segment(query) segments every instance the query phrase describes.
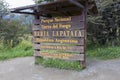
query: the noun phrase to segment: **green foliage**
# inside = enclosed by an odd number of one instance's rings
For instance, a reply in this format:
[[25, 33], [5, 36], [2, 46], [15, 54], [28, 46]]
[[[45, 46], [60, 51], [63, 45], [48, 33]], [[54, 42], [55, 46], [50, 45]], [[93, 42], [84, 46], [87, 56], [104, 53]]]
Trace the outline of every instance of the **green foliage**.
[[87, 50], [87, 57], [94, 58], [98, 58], [104, 60], [102, 59], [106, 60], [109, 59], [113, 59], [120, 58], [120, 47], [114, 46], [116, 47], [108, 47], [110, 46], [106, 47], [108, 46], [100, 47], [96, 47], [95, 49], [95, 45], [94, 47]]
[[24, 25], [21, 24], [20, 21], [12, 20], [8, 20], [4, 19], [6, 14], [8, 13], [8, 8], [6, 7], [8, 7], [7, 3], [3, 0], [0, 0], [0, 41], [1, 39], [0, 43], [1, 43], [5, 44], [3, 45], [10, 48], [11, 47], [13, 47], [17, 45], [17, 43], [18, 45], [21, 40], [20, 38], [23, 34], [24, 30], [25, 30]]
[[[31, 30], [29, 26], [31, 26], [30, 22], [31, 24], [31, 20], [33, 18], [27, 15], [21, 15], [18, 20], [17, 16], [18, 18], [18, 16], [13, 14], [11, 15], [6, 14], [8, 13], [8, 5], [4, 0], [0, 0], [0, 41], [1, 39], [0, 44], [4, 44], [5, 47], [11, 48], [16, 46], [20, 43], [22, 39], [20, 38], [24, 36], [24, 34], [27, 34], [31, 32]], [[26, 27], [27, 26], [29, 27]]]
[[113, 0], [95, 0], [99, 11], [101, 12], [105, 6], [106, 6], [114, 2]]
[[22, 37], [25, 31], [24, 27], [25, 28], [19, 21], [9, 20], [11, 21], [7, 20], [1, 20], [0, 23], [0, 39], [3, 40], [4, 46], [8, 47], [10, 47], [8, 48], [13, 47], [20, 43], [21, 39], [19, 38]]
[[36, 64], [41, 64], [45, 67], [52, 67], [62, 69], [66, 69], [77, 70], [81, 70], [82, 68], [82, 67], [78, 61], [67, 61], [56, 59], [43, 59], [38, 57], [36, 61]]
[[88, 17], [88, 23], [87, 24], [88, 28], [87, 26], [88, 34], [87, 32], [88, 38], [88, 44], [91, 44], [89, 45], [93, 44], [97, 45], [102, 44], [102, 45], [106, 43], [104, 43], [104, 37], [103, 39], [104, 35], [104, 24], [102, 19], [101, 18], [103, 17], [99, 16], [97, 17], [89, 16]]
[[0, 60], [4, 60], [14, 58], [19, 57], [32, 56], [33, 53], [32, 42], [24, 40], [20, 43], [20, 44], [13, 48], [7, 48], [0, 44]]
[[107, 34], [106, 38], [106, 42], [112, 43], [110, 44], [113, 45], [113, 46], [119, 44], [120, 44], [119, 40], [120, 42], [120, 22], [119, 24], [120, 20], [120, 2], [118, 2], [116, 3], [110, 4], [105, 7], [104, 11], [102, 11], [102, 20], [104, 21], [105, 27], [104, 29], [106, 30], [106, 36]]
[[117, 3], [112, 3], [104, 7], [104, 8], [101, 13], [102, 13], [101, 15], [96, 17], [92, 16], [89, 16], [88, 21], [88, 42], [92, 43], [90, 44], [95, 44], [106, 45], [106, 44], [111, 46], [120, 45], [120, 37], [119, 39], [120, 35], [120, 23], [119, 25], [120, 18], [120, 2], [115, 2]]

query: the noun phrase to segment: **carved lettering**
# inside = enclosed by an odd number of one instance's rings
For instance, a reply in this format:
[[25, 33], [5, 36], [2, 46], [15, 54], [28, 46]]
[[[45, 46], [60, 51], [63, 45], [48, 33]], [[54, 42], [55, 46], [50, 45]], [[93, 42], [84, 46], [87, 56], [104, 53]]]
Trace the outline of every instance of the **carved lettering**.
[[79, 44], [83, 45], [84, 41], [83, 37], [82, 39], [65, 39], [51, 38], [34, 38], [34, 42], [39, 43], [62, 43], [75, 44]]
[[62, 53], [58, 54], [52, 53], [51, 54], [46, 52], [40, 52], [40, 55], [45, 57], [52, 58], [61, 58], [68, 59], [74, 55], [72, 54], [68, 54]]
[[55, 17], [54, 20], [56, 22], [60, 22], [67, 21], [71, 21], [71, 17], [62, 18], [60, 17]]
[[41, 19], [41, 23], [50, 23], [54, 21], [53, 19]]
[[46, 36], [44, 37], [81, 37], [85, 35], [81, 33], [83, 32], [79, 30], [75, 30], [69, 31], [70, 30], [65, 31], [61, 30], [63, 31], [34, 31], [34, 36], [38, 36], [42, 37]]
[[82, 37], [82, 32], [79, 30], [75, 30], [73, 31], [53, 31], [52, 33], [53, 35], [51, 36], [56, 37]]

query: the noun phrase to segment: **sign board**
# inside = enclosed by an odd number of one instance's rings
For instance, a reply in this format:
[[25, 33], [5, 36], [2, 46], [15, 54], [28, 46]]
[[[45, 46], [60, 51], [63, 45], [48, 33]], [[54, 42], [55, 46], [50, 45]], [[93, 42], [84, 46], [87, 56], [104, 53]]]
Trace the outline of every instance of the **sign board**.
[[[52, 58], [66, 59], [71, 60], [78, 60], [81, 62], [82, 66], [86, 67], [85, 53], [85, 49], [86, 43], [85, 45], [86, 37], [86, 20], [87, 14], [93, 14], [91, 15], [98, 14], [98, 12], [97, 7], [94, 0], [54, 0], [56, 1], [46, 3], [44, 4], [31, 5], [17, 8], [11, 9], [12, 14], [13, 13], [17, 13], [24, 14], [34, 15], [35, 19], [33, 22], [34, 24], [32, 29], [34, 38], [33, 40], [34, 44], [34, 53], [36, 59], [37, 57], [38, 56]], [[44, 51], [48, 51], [49, 52], [44, 52]], [[29, 8], [30, 10], [30, 11], [28, 10]]]
[[85, 55], [85, 24], [84, 16], [82, 15], [79, 16], [75, 16], [61, 17], [45, 18], [44, 17], [39, 20], [35, 20], [34, 23], [33, 28], [33, 32], [34, 40], [33, 38], [34, 46], [34, 55], [37, 56], [45, 57], [50, 58], [55, 58], [69, 60], [77, 60], [84, 61]]

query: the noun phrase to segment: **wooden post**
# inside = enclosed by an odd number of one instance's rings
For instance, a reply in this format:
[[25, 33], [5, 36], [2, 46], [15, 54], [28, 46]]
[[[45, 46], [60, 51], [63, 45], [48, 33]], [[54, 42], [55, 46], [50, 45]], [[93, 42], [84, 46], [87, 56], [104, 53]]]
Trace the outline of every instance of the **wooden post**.
[[84, 31], [85, 29], [84, 34], [85, 34], [84, 43], [84, 54], [83, 52], [84, 56], [84, 61], [80, 61], [81, 64], [83, 68], [86, 68], [86, 46], [87, 34], [87, 19], [86, 21], [87, 15], [87, 1], [86, 4], [83, 10], [82, 16], [83, 14], [84, 18]]
[[[40, 23], [36, 21], [39, 21], [40, 20], [40, 16], [38, 10], [34, 10], [34, 14], [35, 12], [34, 17], [35, 18], [33, 22], [34, 25], [39, 25], [40, 27]], [[42, 57], [40, 56], [36, 56], [35, 51], [34, 49], [34, 51], [35, 63], [39, 57], [40, 58], [42, 59]], [[34, 36], [33, 36], [34, 38], [36, 37]], [[34, 41], [33, 43], [35, 44]], [[40, 50], [40, 49], [39, 48], [39, 50]]]

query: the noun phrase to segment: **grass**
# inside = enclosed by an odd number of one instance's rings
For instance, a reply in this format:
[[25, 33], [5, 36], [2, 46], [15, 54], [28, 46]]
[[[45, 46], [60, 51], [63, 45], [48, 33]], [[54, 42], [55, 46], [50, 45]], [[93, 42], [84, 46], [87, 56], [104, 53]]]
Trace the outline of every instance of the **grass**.
[[5, 48], [1, 46], [0, 47], [0, 60], [4, 60], [14, 58], [19, 57], [32, 56], [33, 54], [33, 52], [32, 43], [28, 41], [23, 40], [20, 44], [13, 48], [9, 49], [10, 48]]
[[83, 68], [78, 61], [66, 61], [58, 59], [49, 59], [37, 58], [36, 62], [34, 63], [39, 64], [41, 64], [45, 67], [52, 67], [61, 69], [65, 69], [68, 70], [66, 69], [70, 70], [68, 69], [73, 70], [79, 70], [83, 69]]
[[106, 47], [100, 47], [92, 49], [88, 49], [87, 52], [87, 57], [93, 58], [97, 58], [105, 60], [111, 59], [120, 58], [120, 47], [117, 46], [113, 47], [110, 46]]
[[[6, 48], [4, 48], [1, 44], [0, 47], [0, 60], [4, 60], [18, 57], [32, 56], [33, 54], [33, 50], [34, 52], [32, 42], [24, 40], [19, 44], [19, 45], [15, 47], [10, 49]], [[89, 47], [86, 52], [87, 54], [87, 58], [96, 58], [106, 60], [111, 59], [120, 58], [120, 47], [116, 46], [114, 47], [109, 46], [105, 47]], [[67, 61], [56, 59], [49, 59], [37, 58], [36, 63], [36, 64], [40, 64], [46, 67], [53, 67], [61, 69], [65, 69], [76, 70], [81, 70], [83, 68], [78, 61]], [[42, 52], [56, 53], [57, 52], [53, 50], [45, 50], [43, 51]], [[63, 52], [61, 51], [56, 51], [58, 52]], [[71, 52], [70, 54], [72, 54]]]
[[[89, 48], [88, 47], [86, 54], [87, 52], [87, 58], [96, 58], [104, 60], [113, 59], [120, 58], [120, 47], [115, 46], [117, 47], [109, 47], [111, 46], [105, 47], [107, 46], [103, 47], [104, 46], [100, 47], [97, 47], [93, 48], [95, 47]], [[72, 62], [74, 61], [69, 62], [71, 61], [67, 61], [56, 59], [47, 59], [37, 58], [36, 63], [37, 64], [41, 64], [46, 67], [53, 67], [61, 69], [65, 69], [76, 70], [81, 70], [83, 68], [78, 61]], [[53, 53], [55, 52], [53, 50], [49, 51], [51, 50], [47, 50], [42, 52], [46, 52]]]

